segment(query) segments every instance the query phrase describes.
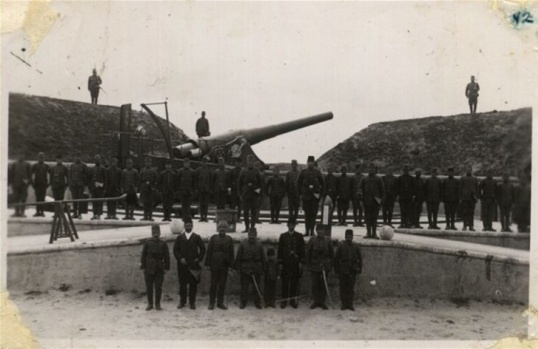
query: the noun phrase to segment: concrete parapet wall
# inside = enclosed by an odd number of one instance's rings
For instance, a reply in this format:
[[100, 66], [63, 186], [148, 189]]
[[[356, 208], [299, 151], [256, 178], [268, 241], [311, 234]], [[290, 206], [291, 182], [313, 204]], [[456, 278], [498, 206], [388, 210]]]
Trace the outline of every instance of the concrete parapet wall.
[[[529, 261], [525, 260], [443, 249], [419, 246], [403, 242], [367, 240], [360, 242], [364, 262], [363, 273], [358, 277], [357, 297], [363, 298], [400, 296], [405, 297], [491, 300], [510, 302], [528, 303], [529, 275]], [[47, 249], [19, 251], [8, 254], [7, 284], [10, 291], [23, 292], [56, 289], [65, 284], [76, 290], [89, 289], [103, 291], [112, 289], [124, 292], [145, 292], [142, 271], [138, 268], [142, 246], [138, 239], [120, 241], [106, 241], [91, 243], [74, 248], [70, 245], [50, 245]], [[176, 262], [172, 255], [171, 271], [165, 275], [164, 294], [175, 295], [178, 291]], [[231, 272], [228, 283], [228, 292], [239, 295], [239, 274]], [[205, 294], [209, 291], [210, 270], [204, 269], [198, 292]], [[338, 279], [332, 272], [329, 276], [329, 285], [333, 298], [338, 302]], [[309, 272], [305, 270], [301, 285], [301, 294], [310, 294]], [[261, 239], [265, 247], [276, 247], [276, 239]], [[171, 251], [174, 236], [166, 236]]]

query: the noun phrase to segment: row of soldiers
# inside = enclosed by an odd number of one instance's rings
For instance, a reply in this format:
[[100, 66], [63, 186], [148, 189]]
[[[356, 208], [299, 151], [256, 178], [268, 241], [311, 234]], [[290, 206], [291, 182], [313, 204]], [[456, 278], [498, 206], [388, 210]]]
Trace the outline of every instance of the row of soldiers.
[[[238, 222], [243, 210], [246, 232], [259, 222], [259, 212], [263, 195], [269, 196], [272, 223], [280, 223], [280, 214], [283, 198], [287, 196], [289, 218], [296, 222], [301, 202], [305, 215], [305, 235], [312, 235], [320, 205], [328, 196], [331, 200], [333, 213], [336, 208], [338, 225], [347, 226], [347, 214], [351, 202], [354, 226], [363, 226], [364, 215], [368, 237], [376, 237], [376, 228], [379, 210], [382, 209], [383, 224], [392, 225], [393, 210], [397, 198], [400, 207], [401, 219], [400, 228], [422, 228], [419, 221], [426, 202], [429, 229], [441, 229], [437, 224], [440, 203], [444, 204], [446, 223], [445, 229], [455, 230], [456, 214], [459, 208], [464, 224], [464, 230], [474, 230], [474, 212], [477, 201], [481, 200], [484, 231], [493, 231], [492, 221], [499, 206], [502, 231], [510, 231], [510, 216], [515, 204], [518, 208], [519, 231], [527, 231], [530, 221], [530, 185], [525, 181], [517, 192], [506, 173], [499, 184], [490, 174], [479, 182], [470, 169], [459, 179], [454, 178], [454, 168], [449, 168], [445, 180], [438, 179], [438, 168], [432, 169], [430, 177], [424, 180], [419, 168], [412, 177], [408, 164], [403, 166], [401, 175], [396, 178], [390, 170], [385, 176], [377, 176], [375, 165], [370, 165], [366, 177], [362, 174], [360, 165], [356, 165], [354, 174], [348, 175], [346, 166], [341, 167], [339, 176], [334, 175], [334, 166], [330, 165], [327, 174], [323, 176], [312, 156], [308, 156], [306, 169], [299, 171], [297, 161], [292, 159], [291, 168], [283, 178], [276, 167], [266, 180], [263, 172], [250, 155], [247, 160], [247, 168], [242, 168], [238, 158], [232, 170], [227, 170], [223, 158], [218, 159], [218, 167], [215, 171], [209, 167], [207, 158], [203, 159], [200, 167], [195, 170], [191, 166], [189, 159], [184, 160], [183, 168], [176, 171], [172, 169], [172, 161], [167, 161], [165, 170], [159, 173], [152, 165], [151, 158], [146, 158], [144, 167], [139, 171], [133, 168], [133, 160], [127, 159], [125, 169], [121, 170], [114, 158], [108, 167], [101, 165], [101, 156], [95, 156], [95, 166], [89, 167], [80, 160], [80, 153], [76, 154], [74, 163], [67, 168], [58, 157], [56, 166], [49, 167], [44, 161], [44, 153], [38, 153], [38, 162], [31, 166], [22, 158], [10, 167], [9, 179], [16, 202], [25, 202], [29, 184], [35, 188], [36, 202], [44, 201], [46, 189], [50, 184], [55, 200], [62, 200], [68, 186], [74, 199], [82, 199], [84, 190], [87, 186], [93, 198], [126, 196], [126, 219], [132, 220], [139, 193], [144, 209], [144, 220], [153, 221], [153, 209], [157, 190], [161, 195], [165, 221], [170, 221], [175, 197], [180, 198], [182, 218], [191, 216], [191, 203], [197, 197], [200, 209], [200, 221], [207, 221], [209, 201], [212, 196], [217, 209], [224, 209], [228, 201], [229, 207], [238, 211]], [[107, 219], [116, 219], [116, 201], [107, 201]], [[103, 212], [103, 203], [96, 201], [93, 205], [93, 219], [99, 219]], [[74, 216], [80, 218], [80, 206], [74, 202]], [[15, 216], [24, 215], [24, 206], [16, 208]], [[36, 216], [44, 216], [43, 206], [38, 206]]]
[[[286, 308], [288, 302], [294, 308], [298, 307], [300, 283], [304, 266], [310, 272], [313, 301], [309, 309], [321, 308], [328, 309], [325, 301], [328, 290], [328, 274], [333, 270], [339, 276], [340, 286], [341, 310], [354, 310], [353, 302], [356, 277], [362, 270], [362, 258], [359, 246], [353, 242], [353, 230], [346, 230], [345, 238], [334, 253], [332, 240], [321, 231], [322, 227], [318, 225], [317, 235], [312, 237], [306, 244], [302, 233], [295, 232], [295, 224], [293, 220], [288, 221], [288, 231], [281, 234], [279, 239], [277, 253], [271, 248], [265, 249], [257, 238], [256, 228], [249, 228], [247, 239], [242, 241], [235, 255], [232, 238], [226, 234], [228, 226], [226, 221], [218, 221], [218, 233], [210, 238], [207, 250], [200, 236], [193, 232], [193, 222], [188, 217], [184, 221], [184, 232], [174, 231], [179, 234], [173, 246], [173, 254], [176, 259], [180, 294], [178, 309], [186, 307], [188, 300], [190, 309], [196, 309], [196, 300], [198, 285], [201, 281], [202, 263], [211, 271], [209, 310], [213, 310], [215, 306], [224, 310], [228, 309], [224, 299], [229, 270], [240, 272], [241, 291], [240, 296], [240, 309], [246, 308], [249, 296], [249, 287], [254, 291], [254, 304], [259, 310], [263, 305], [274, 308], [280, 302], [280, 308]], [[148, 304], [146, 310], [156, 309], [162, 310], [160, 303], [164, 275], [170, 268], [170, 254], [167, 243], [160, 239], [160, 227], [155, 224], [152, 228], [152, 238], [147, 240], [144, 244], [141, 257], [140, 267], [144, 272]], [[276, 300], [276, 287], [279, 276], [281, 280], [281, 298]], [[263, 290], [264, 296], [261, 290], [261, 277], [264, 277]]]

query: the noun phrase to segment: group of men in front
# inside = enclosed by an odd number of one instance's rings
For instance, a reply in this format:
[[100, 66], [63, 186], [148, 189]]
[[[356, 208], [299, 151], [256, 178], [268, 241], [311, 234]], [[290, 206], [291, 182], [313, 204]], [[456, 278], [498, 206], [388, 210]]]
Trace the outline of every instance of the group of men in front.
[[[345, 233], [345, 241], [341, 242], [334, 253], [332, 240], [324, 234], [319, 224], [316, 234], [306, 243], [302, 234], [295, 231], [296, 223], [292, 220], [288, 221], [288, 231], [280, 235], [277, 251], [272, 248], [265, 249], [257, 237], [257, 228], [250, 228], [246, 239], [241, 242], [234, 257], [233, 239], [226, 234], [228, 227], [227, 221], [219, 221], [217, 226], [218, 234], [211, 236], [207, 249], [199, 235], [193, 232], [193, 223], [189, 217], [183, 220], [185, 230], [178, 235], [173, 245], [173, 254], [177, 262], [180, 300], [177, 308], [182, 309], [189, 303], [189, 309], [196, 309], [196, 298], [202, 272], [202, 261], [210, 271], [209, 310], [216, 308], [227, 310], [225, 298], [228, 275], [230, 271], [238, 272], [240, 280], [240, 309], [246, 308], [250, 293], [253, 294], [255, 307], [261, 310], [262, 306], [275, 308], [278, 303], [283, 310], [288, 304], [294, 308], [298, 307], [300, 296], [300, 282], [304, 266], [310, 271], [312, 302], [310, 309], [320, 308], [327, 309], [326, 300], [328, 289], [328, 275], [333, 269], [340, 281], [341, 310], [353, 310], [354, 288], [357, 276], [362, 270], [362, 258], [359, 246], [353, 242], [353, 231], [348, 229]], [[147, 310], [155, 309], [162, 310], [160, 302], [164, 275], [170, 268], [170, 255], [167, 243], [160, 239], [160, 226], [152, 225], [152, 238], [146, 240], [142, 251], [140, 267], [144, 272], [147, 294]], [[281, 277], [281, 299], [276, 299], [277, 278]], [[263, 276], [263, 295], [261, 284]]]

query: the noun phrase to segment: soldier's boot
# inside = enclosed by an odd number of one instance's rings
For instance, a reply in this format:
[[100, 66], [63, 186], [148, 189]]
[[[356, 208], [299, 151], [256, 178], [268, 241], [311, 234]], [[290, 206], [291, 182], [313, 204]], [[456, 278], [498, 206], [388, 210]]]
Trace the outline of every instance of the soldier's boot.
[[282, 309], [286, 308], [287, 304], [287, 301], [281, 301], [280, 308]]
[[153, 294], [152, 292], [148, 292], [147, 295], [147, 300], [148, 304], [146, 308], [146, 311], [153, 309]]
[[160, 303], [161, 299], [161, 292], [156, 292], [155, 307], [156, 310], [162, 310]]

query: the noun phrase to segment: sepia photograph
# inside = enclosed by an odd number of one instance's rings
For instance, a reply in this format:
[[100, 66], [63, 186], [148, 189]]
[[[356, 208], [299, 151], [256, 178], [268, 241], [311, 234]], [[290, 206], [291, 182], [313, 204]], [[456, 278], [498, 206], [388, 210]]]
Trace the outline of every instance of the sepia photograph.
[[1, 180], [0, 186], [1, 310], [0, 348], [173, 348], [178, 347], [263, 348], [267, 347], [374, 348], [529, 348], [538, 344], [538, 243], [531, 237], [534, 220], [532, 175], [534, 112], [538, 98], [538, 2], [528, 1], [230, 1], [30, 1], [1, 1]]

